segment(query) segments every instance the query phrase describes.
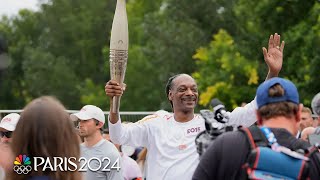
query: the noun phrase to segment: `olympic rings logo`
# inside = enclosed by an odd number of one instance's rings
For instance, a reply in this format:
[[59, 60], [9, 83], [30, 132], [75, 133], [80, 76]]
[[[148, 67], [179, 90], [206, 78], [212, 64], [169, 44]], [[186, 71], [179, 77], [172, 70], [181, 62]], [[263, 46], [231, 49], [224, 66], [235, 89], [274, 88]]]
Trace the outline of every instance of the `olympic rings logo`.
[[33, 168], [29, 165], [25, 166], [26, 165], [14, 165], [13, 170], [18, 174], [25, 174], [25, 175], [29, 173], [32, 169]]

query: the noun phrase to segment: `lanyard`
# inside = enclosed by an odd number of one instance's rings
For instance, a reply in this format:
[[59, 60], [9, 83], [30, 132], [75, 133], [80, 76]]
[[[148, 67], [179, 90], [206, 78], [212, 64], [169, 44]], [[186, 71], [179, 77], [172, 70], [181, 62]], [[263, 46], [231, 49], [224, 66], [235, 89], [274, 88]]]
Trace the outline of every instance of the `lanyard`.
[[271, 144], [271, 149], [275, 151], [280, 152], [295, 158], [298, 159], [307, 160], [305, 161], [309, 160], [309, 158], [304, 156], [304, 155], [291, 150], [285, 147], [278, 144], [277, 141], [277, 140], [274, 134], [270, 129], [270, 128], [263, 126], [264, 127], [260, 127], [260, 128], [268, 140], [269, 144], [270, 146]]
[[260, 128], [266, 137], [269, 143], [270, 146], [271, 144], [271, 148], [274, 150], [278, 149], [276, 148], [280, 146], [277, 142], [277, 140], [274, 134], [270, 129], [270, 128], [263, 126], [264, 127], [260, 127]]

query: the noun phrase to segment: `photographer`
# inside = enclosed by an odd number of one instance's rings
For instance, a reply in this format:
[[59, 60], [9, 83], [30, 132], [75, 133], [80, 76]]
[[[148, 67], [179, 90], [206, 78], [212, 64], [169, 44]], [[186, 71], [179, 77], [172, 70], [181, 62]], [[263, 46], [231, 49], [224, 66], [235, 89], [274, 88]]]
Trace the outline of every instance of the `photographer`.
[[[271, 141], [272, 140], [277, 143], [278, 146], [289, 148], [291, 150], [295, 150], [302, 149], [306, 151], [310, 146], [308, 143], [300, 139], [296, 139], [294, 135], [297, 133], [301, 114], [302, 106], [299, 102], [299, 96], [295, 85], [290, 81], [280, 78], [273, 78], [261, 84], [257, 90], [256, 98], [258, 107], [257, 116], [258, 124], [272, 131], [268, 135], [272, 135]], [[212, 144], [202, 157], [200, 162], [193, 176], [193, 180], [226, 179], [245, 179], [248, 177], [246, 169], [248, 156], [252, 147], [252, 143], [249, 143], [248, 137], [242, 131], [234, 131], [236, 132], [225, 133], [218, 137]], [[309, 158], [309, 174], [303, 174], [305, 179], [310, 178], [311, 180], [319, 179], [320, 175], [320, 153], [313, 153]], [[256, 136], [251, 135], [250, 139], [255, 139]], [[288, 171], [295, 171], [292, 169], [288, 169]], [[268, 140], [271, 138], [266, 135]]]

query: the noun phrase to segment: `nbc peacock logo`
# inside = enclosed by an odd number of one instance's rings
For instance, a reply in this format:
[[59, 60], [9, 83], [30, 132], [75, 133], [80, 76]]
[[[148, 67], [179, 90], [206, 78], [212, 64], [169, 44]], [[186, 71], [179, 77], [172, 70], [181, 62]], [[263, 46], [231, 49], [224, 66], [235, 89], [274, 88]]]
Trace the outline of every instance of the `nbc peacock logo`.
[[14, 162], [14, 166], [13, 169], [16, 173], [21, 174], [27, 174], [32, 170], [31, 161], [29, 157], [25, 155], [21, 155], [21, 154], [17, 156]]

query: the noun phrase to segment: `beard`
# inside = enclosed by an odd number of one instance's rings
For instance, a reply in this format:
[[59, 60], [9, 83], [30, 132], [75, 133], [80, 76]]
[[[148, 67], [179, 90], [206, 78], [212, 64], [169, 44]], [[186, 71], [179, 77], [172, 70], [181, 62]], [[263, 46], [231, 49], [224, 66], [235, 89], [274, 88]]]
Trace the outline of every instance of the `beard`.
[[88, 131], [84, 130], [81, 130], [80, 128], [78, 135], [81, 137], [88, 137], [89, 135]]

